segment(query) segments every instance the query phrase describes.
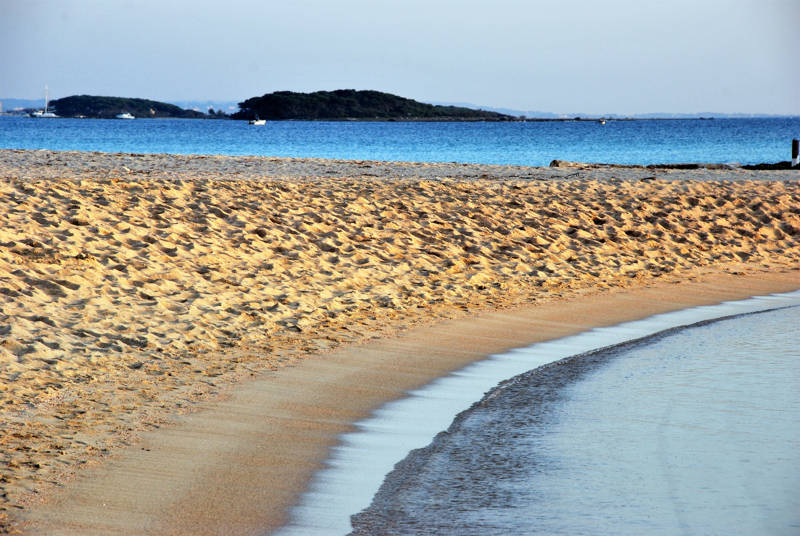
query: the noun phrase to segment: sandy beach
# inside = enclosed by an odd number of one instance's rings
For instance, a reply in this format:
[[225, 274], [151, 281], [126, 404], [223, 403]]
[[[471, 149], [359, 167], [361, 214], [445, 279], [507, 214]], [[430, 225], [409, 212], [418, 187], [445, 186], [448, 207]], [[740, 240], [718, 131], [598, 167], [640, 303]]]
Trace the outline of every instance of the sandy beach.
[[800, 288], [800, 185], [796, 171], [677, 170], [571, 164], [553, 168], [244, 157], [146, 155], [0, 150], [0, 531], [40, 534], [248, 534], [276, 527], [340, 433], [382, 403], [490, 353], [669, 310]]

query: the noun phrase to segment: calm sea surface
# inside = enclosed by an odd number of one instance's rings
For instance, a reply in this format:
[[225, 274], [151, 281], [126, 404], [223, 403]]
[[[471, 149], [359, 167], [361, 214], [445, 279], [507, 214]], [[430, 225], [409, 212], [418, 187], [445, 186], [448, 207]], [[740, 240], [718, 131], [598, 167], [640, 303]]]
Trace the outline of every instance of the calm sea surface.
[[77, 119], [41, 119], [0, 116], [0, 148], [101, 151], [110, 152], [249, 155], [404, 161], [457, 162], [546, 166], [554, 159], [632, 164], [695, 162], [748, 164], [789, 160], [791, 156], [791, 139], [800, 137], [800, 118], [630, 121], [609, 121], [604, 126], [596, 122], [476, 122], [269, 122], [264, 126], [251, 126], [242, 121], [161, 119], [113, 120]]
[[598, 353], [524, 375], [460, 417], [460, 422], [395, 476], [372, 519], [377, 525], [357, 525], [368, 533], [481, 535], [488, 534], [659, 534], [800, 535], [800, 335], [800, 307], [792, 307], [684, 329], [628, 347]]

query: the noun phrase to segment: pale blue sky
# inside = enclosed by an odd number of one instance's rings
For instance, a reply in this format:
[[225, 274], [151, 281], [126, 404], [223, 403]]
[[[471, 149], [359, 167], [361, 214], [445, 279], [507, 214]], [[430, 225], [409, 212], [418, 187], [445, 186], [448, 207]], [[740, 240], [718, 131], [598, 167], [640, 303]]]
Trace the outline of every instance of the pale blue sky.
[[278, 90], [308, 91], [343, 88], [376, 89], [424, 101], [453, 102], [560, 113], [723, 112], [800, 114], [800, 0], [551, 0], [401, 0], [261, 0], [0, 0], [0, 97], [40, 98], [47, 83], [54, 98], [75, 94], [95, 94], [171, 100], [207, 99], [238, 100]]

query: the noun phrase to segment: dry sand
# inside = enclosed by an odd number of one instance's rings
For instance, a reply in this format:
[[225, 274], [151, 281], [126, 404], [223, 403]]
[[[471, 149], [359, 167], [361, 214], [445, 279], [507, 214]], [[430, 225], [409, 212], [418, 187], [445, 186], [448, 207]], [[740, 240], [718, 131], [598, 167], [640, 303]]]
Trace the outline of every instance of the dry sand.
[[[198, 533], [196, 524], [219, 518], [243, 529], [275, 526], [339, 432], [381, 402], [490, 352], [662, 310], [800, 287], [800, 184], [795, 171], [670, 170], [576, 166], [564, 169], [255, 158], [118, 155], [5, 150], [0, 159], [0, 519], [35, 520], [33, 527], [77, 527], [76, 533], [91, 533], [91, 519], [105, 520], [98, 533], [148, 525], [153, 533]], [[507, 311], [459, 324], [419, 327], [400, 337], [361, 346], [344, 346], [447, 318], [465, 318], [492, 309]], [[99, 514], [86, 489], [105, 496], [117, 489], [116, 515]], [[53, 489], [86, 465], [80, 478], [58, 494]], [[83, 517], [68, 506], [76, 501], [92, 510]], [[225, 386], [249, 376], [260, 378], [231, 390]], [[580, 303], [594, 304], [577, 322]], [[176, 413], [200, 407], [206, 410], [176, 418]], [[37, 505], [41, 496], [51, 497], [51, 505]], [[202, 449], [214, 458], [200, 464]], [[112, 460], [95, 466], [109, 452]]]

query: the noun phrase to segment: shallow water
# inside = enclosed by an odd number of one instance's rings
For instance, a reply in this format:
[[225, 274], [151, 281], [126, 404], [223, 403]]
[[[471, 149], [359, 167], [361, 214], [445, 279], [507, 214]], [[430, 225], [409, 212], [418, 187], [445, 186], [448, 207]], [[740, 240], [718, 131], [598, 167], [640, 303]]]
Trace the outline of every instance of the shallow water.
[[375, 412], [371, 418], [356, 424], [357, 432], [342, 436], [340, 445], [332, 450], [326, 469], [316, 474], [310, 488], [292, 512], [290, 522], [276, 533], [283, 535], [324, 535], [345, 534], [351, 530], [350, 516], [369, 506], [388, 472], [412, 450], [427, 446], [437, 433], [447, 428], [455, 416], [500, 382], [540, 366], [569, 356], [651, 335], [662, 330], [710, 319], [785, 306], [800, 305], [800, 291], [678, 311], [608, 328], [600, 328], [575, 336], [539, 344], [490, 357], [409, 394], [408, 398], [388, 404]]
[[254, 128], [243, 121], [167, 119], [139, 119], [132, 121], [90, 119], [41, 119], [0, 116], [0, 148], [153, 153], [250, 155], [428, 162], [456, 162], [547, 166], [554, 159], [631, 164], [694, 162], [754, 164], [790, 160], [792, 138], [800, 137], [800, 118], [762, 118], [699, 120], [610, 121], [603, 125], [593, 121], [577, 122], [334, 122], [278, 121]]
[[800, 337], [795, 330], [800, 323], [800, 306], [691, 327], [627, 348], [615, 349], [572, 360], [522, 376], [468, 413], [430, 448], [391, 476], [373, 510], [361, 518], [365, 527], [403, 534], [800, 534]]

